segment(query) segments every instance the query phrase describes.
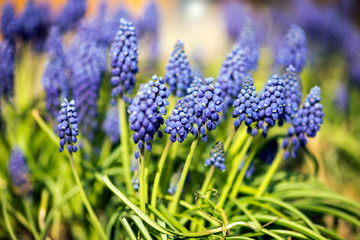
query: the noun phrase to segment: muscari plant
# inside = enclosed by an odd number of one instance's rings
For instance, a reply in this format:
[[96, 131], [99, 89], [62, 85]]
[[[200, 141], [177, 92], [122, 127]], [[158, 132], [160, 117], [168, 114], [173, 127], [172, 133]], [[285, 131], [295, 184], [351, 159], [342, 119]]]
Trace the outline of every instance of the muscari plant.
[[[329, 215], [342, 219], [359, 229], [359, 203], [336, 194], [299, 174], [293, 174], [294, 181], [288, 179], [285, 172], [280, 170], [280, 165], [298, 159], [305, 154], [313, 158], [306, 146], [313, 143], [307, 140], [316, 136], [324, 120], [324, 116], [319, 87], [314, 86], [303, 101], [300, 74], [306, 63], [306, 51], [305, 32], [298, 27], [292, 26], [285, 37], [275, 65], [280, 72], [270, 76], [263, 87], [258, 86], [258, 80], [251, 74], [257, 67], [259, 52], [251, 22], [245, 24], [235, 44], [222, 66], [216, 79], [193, 74], [181, 41], [177, 43], [166, 67], [164, 78], [157, 75], [140, 80], [136, 75], [139, 70], [137, 36], [134, 25], [128, 20], [120, 19], [111, 46], [98, 39], [107, 39], [110, 32], [100, 31], [93, 25], [81, 25], [70, 46], [62, 47], [60, 33], [74, 27], [61, 27], [59, 21], [50, 31], [46, 46], [47, 61], [43, 77], [44, 91], [37, 101], [30, 99], [26, 109], [15, 109], [11, 97], [2, 102], [1, 124], [5, 123], [5, 132], [1, 131], [0, 148], [9, 159], [7, 171], [1, 170], [1, 183], [8, 178], [13, 180], [0, 185], [2, 196], [1, 206], [3, 217], [0, 233], [13, 239], [20, 238], [29, 233], [36, 239], [44, 239], [49, 236], [58, 236], [61, 223], [72, 223], [69, 234], [75, 238], [97, 238], [102, 239], [125, 238], [163, 239], [194, 238], [223, 238], [231, 236], [237, 239], [339, 239], [336, 230], [326, 227], [322, 217]], [[10, 65], [1, 64], [0, 79], [3, 94], [7, 94], [22, 74]], [[14, 63], [14, 48], [7, 38], [0, 48], [1, 61]], [[110, 66], [106, 67], [105, 53], [109, 50]], [[24, 208], [16, 207], [21, 199]], [[13, 122], [13, 118], [26, 120]], [[54, 120], [58, 123], [54, 133]], [[20, 92], [15, 91], [15, 99]], [[9, 145], [13, 151], [7, 151]], [[64, 163], [68, 159], [70, 166]]]

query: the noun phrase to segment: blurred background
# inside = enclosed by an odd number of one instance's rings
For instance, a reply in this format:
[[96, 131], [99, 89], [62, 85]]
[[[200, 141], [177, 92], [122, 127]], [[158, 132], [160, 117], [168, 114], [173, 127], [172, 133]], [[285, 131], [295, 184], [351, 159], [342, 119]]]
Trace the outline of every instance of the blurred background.
[[[259, 90], [271, 74], [276, 71], [274, 64], [276, 53], [288, 28], [294, 23], [305, 29], [309, 51], [307, 65], [301, 75], [303, 83], [303, 97], [315, 85], [322, 86], [322, 100], [325, 110], [325, 121], [319, 134], [308, 146], [319, 162], [319, 179], [335, 190], [360, 201], [360, 180], [359, 176], [360, 162], [360, 41], [358, 24], [360, 5], [356, 0], [341, 0], [313, 1], [309, 0], [275, 1], [229, 1], [185, 0], [177, 1], [159, 0], [157, 3], [159, 14], [156, 53], [149, 48], [149, 40], [146, 36], [141, 38], [139, 49], [140, 79], [148, 79], [152, 74], [164, 75], [166, 64], [176, 42], [179, 39], [185, 42], [185, 50], [192, 64], [200, 66], [205, 76], [217, 76], [222, 63], [236, 40], [238, 33], [248, 18], [253, 19], [258, 41], [261, 46], [261, 54], [258, 69], [254, 74], [255, 84]], [[144, 19], [146, 6], [150, 4], [148, 0], [134, 0], [124, 1], [108, 0], [107, 16], [112, 14], [119, 9], [126, 9], [133, 22], [137, 23], [140, 19]], [[56, 0], [42, 1], [38, 0], [33, 2], [48, 5], [52, 16], [56, 16], [66, 4], [67, 0]], [[87, 0], [85, 19], [93, 17], [98, 11], [101, 1], [97, 0]], [[26, 4], [26, 0], [12, 1], [1, 0], [1, 5], [6, 2], [12, 3], [15, 7], [15, 14], [20, 15]], [[299, 171], [311, 172], [305, 158], [305, 164], [298, 164]], [[65, 40], [73, 38], [71, 31], [65, 36]], [[156, 55], [156, 66], [152, 64], [152, 54]]]

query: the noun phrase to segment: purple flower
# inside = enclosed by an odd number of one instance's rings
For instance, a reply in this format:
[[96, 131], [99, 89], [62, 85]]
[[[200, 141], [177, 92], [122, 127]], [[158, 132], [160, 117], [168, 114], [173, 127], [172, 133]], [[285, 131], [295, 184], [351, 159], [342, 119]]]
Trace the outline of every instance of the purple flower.
[[57, 17], [55, 21], [55, 25], [57, 25], [62, 33], [66, 33], [67, 31], [72, 30], [76, 28], [79, 22], [85, 14], [87, 5], [87, 1], [85, 0], [68, 0], [67, 2], [60, 13]]
[[276, 61], [279, 66], [287, 67], [293, 65], [297, 73], [301, 72], [303, 68], [306, 64], [307, 56], [307, 51], [308, 53], [306, 42], [306, 38], [304, 30], [299, 27], [295, 25], [291, 25], [287, 32], [286, 36], [284, 38], [277, 57]]
[[210, 131], [216, 129], [216, 126], [219, 122], [219, 114], [223, 109], [223, 104], [222, 91], [218, 82], [213, 83], [214, 79], [211, 77], [205, 79], [205, 84], [200, 87], [197, 93], [197, 98], [195, 104], [195, 113], [196, 123], [202, 136], [202, 140], [205, 142], [207, 141], [206, 128]]
[[221, 171], [225, 171], [225, 159], [224, 146], [222, 141], [218, 141], [213, 147], [211, 151], [210, 152], [210, 158], [206, 159], [205, 162], [205, 166], [208, 166], [213, 165], [221, 170]]
[[58, 112], [58, 107], [60, 104], [59, 97], [66, 97], [68, 89], [68, 77], [66, 74], [65, 56], [63, 50], [62, 43], [62, 39], [58, 28], [55, 27], [50, 30], [49, 36], [46, 43], [47, 47], [47, 61], [42, 81], [46, 92], [46, 107], [51, 116], [55, 118]]
[[68, 57], [71, 70], [71, 78], [73, 83], [72, 87], [73, 91], [73, 96], [77, 101], [77, 106], [79, 117], [82, 121], [81, 130], [84, 136], [88, 137], [88, 139], [92, 140], [94, 131], [98, 126], [97, 116], [98, 110], [97, 101], [99, 97], [99, 92], [102, 78], [107, 66], [106, 48], [92, 41], [87, 41], [80, 36], [75, 39], [71, 45]]
[[9, 2], [7, 2], [2, 6], [1, 25], [1, 29], [3, 37], [7, 40], [11, 40], [10, 41], [14, 40], [15, 36], [17, 32], [17, 22], [16, 22], [14, 6]]
[[51, 23], [50, 13], [50, 9], [48, 5], [42, 4], [34, 4], [33, 0], [29, 0], [26, 4], [25, 8], [21, 15], [17, 18], [17, 29], [18, 33], [25, 41], [32, 40], [33, 44], [35, 50], [39, 51], [43, 50], [46, 39]]
[[6, 41], [8, 40], [4, 40], [0, 42], [0, 96], [5, 95], [8, 97], [13, 95], [14, 81], [14, 72], [15, 50], [15, 44], [12, 40], [12, 42]]
[[57, 127], [58, 133], [58, 135], [60, 139], [60, 146], [59, 151], [63, 153], [64, 147], [64, 145], [67, 144], [67, 148], [70, 153], [72, 152], [76, 152], [77, 148], [75, 144], [77, 142], [78, 130], [78, 124], [79, 120], [77, 112], [75, 106], [75, 101], [73, 100], [72, 99], [69, 103], [65, 97], [64, 101], [61, 105], [61, 110], [59, 111], [59, 115], [57, 119], [58, 123], [59, 123]]
[[301, 103], [302, 98], [301, 83], [298, 75], [295, 71], [295, 68], [291, 65], [285, 69], [287, 70], [282, 78], [284, 82], [284, 87], [285, 101], [286, 105], [284, 109], [284, 114], [283, 116], [286, 122], [288, 122], [292, 119], [294, 115]]
[[[180, 181], [181, 174], [184, 166], [184, 164], [181, 164], [177, 169], [177, 170], [171, 177], [168, 189], [167, 190], [168, 194], [173, 195], [174, 195], [177, 190], [179, 181]], [[188, 175], [187, 178], [188, 180]]]
[[30, 175], [30, 171], [25, 159], [24, 155], [18, 147], [17, 147], [12, 150], [10, 158], [8, 163], [9, 171], [11, 178], [13, 183], [16, 187], [17, 192], [21, 195], [26, 195], [28, 192], [32, 190], [32, 188], [29, 177]]
[[[275, 126], [275, 121], [281, 118], [284, 113], [284, 107], [286, 106], [285, 97], [284, 81], [281, 79], [279, 79], [277, 75], [273, 75], [272, 78], [267, 81], [264, 91], [260, 95], [260, 100], [258, 105], [259, 109], [258, 117], [259, 119], [257, 126], [258, 129], [262, 129], [262, 133], [263, 137], [267, 136], [268, 129]], [[254, 136], [254, 132], [253, 133]]]
[[234, 121], [234, 125], [236, 128], [239, 127], [242, 122], [245, 121], [245, 123], [248, 128], [248, 132], [253, 132], [253, 136], [257, 134], [257, 128], [252, 129], [252, 124], [258, 120], [259, 109], [258, 105], [260, 100], [255, 90], [256, 90], [253, 79], [249, 76], [247, 76], [245, 81], [242, 86], [242, 88], [238, 96], [233, 103], [234, 109], [232, 114], [233, 118], [238, 118]]
[[259, 52], [258, 45], [255, 40], [255, 34], [252, 27], [251, 22], [248, 22], [243, 29], [239, 36], [238, 43], [234, 45], [231, 51], [227, 56], [220, 69], [219, 75], [216, 81], [219, 83], [222, 90], [222, 96], [224, 99], [224, 112], [226, 113], [228, 108], [232, 106], [233, 102], [237, 96], [240, 92], [243, 81], [250, 71], [256, 69], [259, 56]]
[[168, 63], [166, 67], [166, 72], [164, 78], [166, 83], [169, 85], [170, 91], [178, 97], [181, 97], [187, 94], [187, 89], [191, 83], [193, 78], [190, 66], [189, 65], [189, 61], [185, 53], [184, 48], [184, 42], [178, 40], [170, 57]]
[[111, 74], [112, 74], [111, 81], [112, 86], [113, 84], [112, 97], [112, 102], [114, 105], [116, 97], [126, 97], [125, 94], [127, 93], [131, 94], [133, 89], [135, 85], [135, 75], [138, 71], [138, 50], [135, 29], [131, 22], [129, 22], [124, 19], [120, 19], [120, 25], [119, 29], [111, 46]]
[[338, 109], [342, 111], [346, 111], [348, 109], [349, 105], [349, 93], [346, 85], [340, 82], [336, 88], [335, 97], [335, 104]]
[[[145, 146], [147, 151], [151, 152], [152, 146], [151, 142], [154, 136], [158, 131], [160, 127], [164, 122], [163, 116], [161, 115], [166, 115], [166, 107], [168, 104], [167, 98], [168, 96], [166, 87], [162, 78], [154, 75], [148, 84], [142, 85], [138, 91], [136, 95], [129, 106], [128, 111], [130, 114], [129, 119], [130, 125], [130, 129], [134, 131], [133, 138], [134, 143], [137, 144], [140, 151], [143, 151]], [[139, 158], [139, 152], [136, 152], [134, 157]], [[163, 134], [159, 132], [158, 134], [160, 138]]]
[[102, 127], [106, 134], [107, 135], [110, 137], [112, 143], [116, 143], [119, 142], [120, 138], [119, 121], [119, 115], [118, 108], [113, 106], [107, 111], [105, 119], [103, 123]]
[[271, 140], [262, 148], [262, 149], [258, 156], [266, 165], [271, 165], [275, 158], [277, 153], [278, 147], [278, 142], [276, 138], [275, 138]]
[[307, 142], [307, 137], [315, 137], [321, 126], [323, 122], [323, 116], [324, 116], [322, 103], [320, 104], [321, 99], [320, 94], [320, 88], [316, 86], [311, 89], [304, 102], [302, 106], [296, 113], [292, 121], [292, 126], [288, 130], [287, 136], [282, 143], [282, 147], [286, 150], [284, 154], [284, 158], [287, 159], [290, 157], [290, 150], [292, 158], [296, 158], [298, 149], [302, 146], [304, 147]]
[[238, 1], [226, 1], [223, 5], [222, 10], [226, 25], [226, 29], [228, 34], [231, 39], [236, 39], [239, 33], [247, 19], [249, 19], [251, 14], [249, 9], [247, 5]]

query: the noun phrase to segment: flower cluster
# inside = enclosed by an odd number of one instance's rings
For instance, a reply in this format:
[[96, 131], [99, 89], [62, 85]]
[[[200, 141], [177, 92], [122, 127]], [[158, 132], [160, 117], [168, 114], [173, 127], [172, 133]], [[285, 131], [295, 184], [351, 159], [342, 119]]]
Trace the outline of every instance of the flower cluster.
[[177, 140], [181, 143], [187, 138], [187, 134], [192, 131], [193, 127], [189, 119], [188, 108], [186, 103], [183, 99], [179, 99], [176, 104], [171, 114], [165, 123], [166, 125], [166, 129], [165, 127], [164, 132], [171, 135], [170, 138], [171, 141], [174, 142]]
[[223, 104], [222, 91], [218, 82], [213, 83], [214, 79], [211, 77], [205, 79], [205, 84], [200, 87], [197, 93], [196, 103], [194, 107], [195, 111], [196, 123], [202, 136], [202, 140], [205, 142], [207, 141], [207, 137], [206, 133], [205, 124], [208, 131], [215, 130], [217, 125], [219, 121], [219, 114], [223, 109]]
[[82, 120], [82, 128], [81, 130], [84, 136], [86, 136], [92, 141], [94, 131], [97, 127], [97, 121], [96, 119], [98, 111], [97, 103], [102, 77], [106, 69], [107, 62], [106, 59], [106, 50], [103, 46], [91, 41], [87, 41], [80, 36], [75, 39], [70, 47], [71, 50], [68, 57], [71, 69], [71, 76], [73, 84], [73, 96], [77, 101], [77, 108], [79, 112], [79, 116]]
[[213, 147], [211, 151], [210, 152], [210, 158], [206, 159], [205, 162], [205, 166], [215, 165], [213, 166], [217, 168], [218, 168], [222, 171], [225, 171], [225, 160], [224, 145], [222, 141], [218, 141]]
[[62, 43], [62, 39], [58, 28], [55, 27], [50, 30], [49, 36], [46, 43], [47, 47], [47, 61], [42, 81], [46, 92], [46, 107], [48, 111], [52, 117], [56, 117], [60, 103], [59, 99], [62, 94], [63, 97], [67, 96], [68, 78], [66, 74], [65, 56], [63, 50]]
[[193, 79], [191, 69], [189, 65], [189, 61], [185, 53], [184, 48], [184, 42], [178, 40], [170, 57], [168, 63], [166, 67], [166, 72], [164, 78], [166, 83], [169, 85], [170, 91], [178, 97], [181, 97], [187, 94], [187, 89], [190, 85]]
[[269, 128], [275, 126], [275, 121], [282, 118], [280, 117], [284, 114], [285, 100], [284, 87], [284, 83], [282, 79], [279, 79], [277, 75], [273, 75], [272, 78], [267, 81], [265, 88], [262, 94], [260, 94], [260, 100], [258, 105], [259, 109], [259, 115], [258, 113], [259, 120], [257, 126], [258, 129], [262, 128], [262, 136], [266, 137]]
[[284, 140], [282, 146], [286, 150], [284, 156], [285, 159], [289, 159], [290, 155], [289, 149], [290, 151], [292, 148], [291, 155], [294, 159], [297, 155], [297, 151], [301, 146], [305, 146], [307, 142], [307, 137], [315, 137], [317, 132], [319, 131], [320, 127], [323, 122], [323, 116], [324, 116], [322, 103], [320, 104], [321, 99], [320, 94], [320, 88], [316, 86], [311, 89], [304, 102], [301, 108], [296, 112], [294, 117], [292, 120], [292, 126], [288, 130], [287, 136]]
[[113, 107], [110, 108], [106, 114], [105, 120], [104, 121], [102, 127], [105, 132], [110, 138], [112, 143], [116, 143], [119, 142], [120, 138], [119, 119], [119, 115], [118, 108], [113, 106]]
[[[154, 75], [148, 84], [142, 85], [133, 100], [128, 109], [129, 115], [130, 129], [134, 132], [133, 137], [133, 141], [137, 144], [140, 151], [144, 151], [144, 144], [147, 151], [151, 152], [152, 146], [151, 142], [155, 134], [159, 130], [160, 126], [165, 122], [162, 115], [166, 115], [166, 107], [168, 104], [167, 96], [168, 97], [167, 91], [163, 78]], [[136, 152], [134, 157], [139, 158], [139, 152]], [[158, 134], [160, 138], [163, 134], [159, 132]]]
[[13, 183], [16, 187], [16, 189], [20, 195], [26, 195], [30, 190], [31, 192], [32, 188], [29, 177], [30, 175], [30, 171], [25, 159], [24, 155], [18, 147], [17, 147], [12, 150], [8, 165], [9, 168], [9, 172]]
[[120, 19], [120, 25], [119, 29], [111, 46], [111, 74], [112, 74], [111, 81], [112, 86], [113, 84], [112, 97], [113, 97], [112, 102], [114, 105], [116, 96], [125, 97], [125, 93], [131, 93], [135, 85], [135, 75], [138, 71], [138, 59], [137, 61], [138, 53], [137, 42], [136, 38], [135, 29], [132, 23], [127, 21], [124, 19]]
[[301, 103], [302, 97], [301, 87], [301, 83], [298, 78], [299, 78], [296, 72], [295, 73], [295, 69], [291, 64], [290, 66], [286, 68], [286, 72], [282, 78], [284, 82], [284, 86], [285, 102], [286, 105], [284, 109], [284, 117], [286, 122], [289, 122], [294, 115], [298, 108]]
[[68, 0], [67, 2], [60, 13], [55, 21], [55, 25], [59, 26], [60, 31], [64, 33], [70, 30], [72, 30], [76, 28], [79, 22], [85, 14], [86, 10], [87, 1], [85, 0]]
[[244, 120], [248, 128], [248, 132], [253, 131], [255, 136], [258, 133], [256, 128], [252, 129], [252, 124], [256, 122], [258, 119], [259, 110], [258, 105], [260, 100], [256, 93], [253, 79], [248, 75], [242, 86], [242, 88], [237, 98], [233, 101], [234, 109], [232, 115], [233, 118], [238, 118], [234, 122], [235, 128], [239, 127]]
[[219, 75], [216, 81], [220, 83], [220, 86], [222, 90], [222, 96], [224, 99], [224, 113], [226, 113], [228, 108], [232, 105], [235, 99], [240, 92], [243, 81], [250, 71], [256, 69], [259, 56], [259, 50], [257, 42], [256, 44], [255, 34], [250, 21], [245, 26], [241, 32], [239, 36], [238, 43], [234, 45], [231, 51], [227, 56], [220, 69]]
[[11, 96], [13, 94], [14, 80], [14, 75], [15, 53], [15, 43], [13, 42], [9, 42], [6, 40], [4, 40], [0, 42], [0, 60], [1, 58], [0, 65], [0, 97], [3, 95]]
[[16, 22], [14, 6], [9, 2], [7, 2], [3, 5], [2, 9], [1, 24], [1, 31], [4, 38], [5, 39], [10, 41], [14, 40], [15, 36], [17, 33], [17, 22]]
[[304, 30], [299, 27], [293, 24], [288, 30], [286, 35], [283, 41], [276, 60], [278, 65], [286, 67], [293, 65], [297, 73], [301, 72], [301, 71], [306, 64], [307, 54], [306, 38]]
[[246, 5], [245, 4], [238, 1], [226, 1], [223, 6], [222, 11], [223, 9], [223, 15], [225, 20], [227, 33], [231, 39], [236, 39], [239, 33], [239, 32], [242, 28], [245, 21], [243, 20], [249, 19], [250, 15], [251, 15], [250, 11]]
[[67, 148], [70, 153], [72, 152], [76, 152], [78, 147], [74, 144], [77, 142], [78, 130], [78, 125], [79, 119], [76, 110], [75, 105], [75, 101], [73, 100], [72, 99], [69, 103], [65, 97], [63, 104], [62, 102], [61, 106], [61, 110], [59, 111], [59, 115], [57, 120], [59, 124], [58, 125], [57, 127], [58, 133], [60, 140], [60, 146], [59, 151], [63, 153], [64, 147], [64, 145], [67, 144]]

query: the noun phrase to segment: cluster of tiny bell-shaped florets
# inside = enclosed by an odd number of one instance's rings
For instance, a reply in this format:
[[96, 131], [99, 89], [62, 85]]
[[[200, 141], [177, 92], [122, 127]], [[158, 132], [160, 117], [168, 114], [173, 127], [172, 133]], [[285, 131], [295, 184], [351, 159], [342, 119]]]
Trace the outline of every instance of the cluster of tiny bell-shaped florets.
[[166, 72], [164, 77], [165, 81], [169, 86], [169, 90], [178, 97], [181, 97], [186, 95], [188, 87], [189, 87], [193, 79], [192, 72], [190, 67], [189, 62], [184, 50], [184, 42], [178, 40], [170, 57], [168, 63], [166, 67]]
[[232, 115], [233, 118], [238, 118], [234, 122], [235, 129], [239, 127], [244, 120], [249, 132], [253, 132], [255, 136], [258, 133], [256, 128], [252, 129], [252, 124], [258, 120], [258, 116], [259, 110], [258, 105], [260, 100], [255, 90], [256, 90], [253, 79], [248, 75], [242, 86], [240, 93], [238, 95], [237, 99], [235, 99], [233, 103], [234, 109]]
[[299, 81], [299, 77], [297, 74], [293, 65], [289, 65], [291, 66], [287, 67], [285, 73], [282, 78], [284, 82], [284, 87], [285, 101], [286, 105], [284, 109], [284, 113], [283, 116], [286, 122], [290, 122], [294, 115], [298, 109], [301, 103], [302, 98], [301, 85]]
[[189, 119], [188, 107], [187, 106], [188, 104], [183, 100], [185, 99], [179, 99], [176, 104], [169, 117], [165, 122], [166, 127], [164, 130], [165, 133], [170, 134], [170, 140], [174, 143], [177, 139], [181, 144], [187, 137], [188, 133], [192, 131], [193, 127], [192, 124]]
[[19, 195], [25, 195], [31, 191], [32, 190], [32, 186], [30, 182], [30, 170], [26, 162], [26, 160], [21, 150], [17, 147], [15, 147], [12, 151], [8, 162], [9, 172], [16, 191]]
[[[160, 138], [162, 135], [161, 131], [158, 132], [160, 126], [165, 122], [162, 115], [166, 115], [166, 107], [168, 104], [167, 96], [168, 97], [167, 91], [163, 78], [154, 75], [148, 84], [142, 85], [128, 108], [129, 115], [130, 129], [134, 132], [133, 137], [133, 141], [137, 144], [140, 151], [143, 151], [145, 146], [147, 151], [151, 152], [152, 146], [151, 141], [157, 131]], [[135, 158], [139, 158], [139, 153], [140, 152], [136, 151]]]
[[57, 119], [59, 124], [58, 124], [57, 128], [58, 132], [58, 135], [60, 139], [60, 146], [59, 151], [63, 153], [64, 147], [64, 145], [67, 144], [67, 148], [70, 153], [72, 152], [76, 152], [78, 147], [74, 144], [77, 142], [78, 130], [78, 124], [79, 120], [77, 116], [77, 112], [75, 106], [75, 101], [73, 100], [72, 99], [69, 103], [65, 97], [63, 104], [62, 102], [61, 106], [61, 110], [59, 111], [59, 115]]
[[300, 27], [295, 25], [291, 25], [287, 32], [287, 33], [283, 40], [277, 59], [277, 64], [281, 66], [287, 67], [288, 66], [293, 65], [297, 73], [301, 72], [303, 68], [306, 64], [307, 56], [307, 51], [306, 38], [305, 31]]
[[135, 75], [138, 71], [138, 50], [135, 29], [132, 23], [125, 20], [126, 19], [120, 18], [120, 27], [117, 33], [111, 46], [110, 52], [111, 56], [111, 84], [113, 85], [112, 96], [112, 103], [115, 104], [115, 97], [124, 97], [126, 100], [126, 93], [130, 94], [135, 86]]
[[218, 141], [214, 146], [210, 152], [210, 158], [206, 159], [205, 162], [205, 166], [215, 165], [213, 166], [217, 168], [218, 168], [222, 171], [225, 171], [225, 160], [224, 145], [222, 141]]
[[207, 127], [208, 131], [215, 130], [217, 125], [219, 121], [219, 114], [223, 109], [223, 104], [222, 91], [220, 87], [220, 83], [217, 82], [213, 83], [215, 78], [209, 77], [204, 80], [205, 84], [200, 87], [197, 93], [197, 97], [196, 102], [194, 107], [195, 111], [195, 120], [198, 127], [199, 131], [202, 136], [202, 139], [205, 143], [207, 140], [206, 129]]
[[108, 137], [109, 136], [112, 143], [116, 143], [119, 142], [120, 138], [119, 119], [119, 112], [117, 107], [116, 106], [112, 106], [107, 112], [102, 127], [102, 128]]
[[307, 137], [315, 137], [317, 132], [320, 130], [320, 126], [322, 125], [324, 116], [322, 103], [320, 103], [321, 99], [320, 94], [321, 91], [319, 87], [316, 86], [311, 89], [304, 102], [302, 106], [295, 114], [292, 120], [292, 126], [288, 130], [287, 136], [284, 140], [282, 146], [285, 149], [284, 158], [287, 159], [290, 157], [290, 149], [291, 151], [291, 155], [294, 159], [297, 155], [297, 152], [300, 147], [306, 145], [307, 141]]
[[279, 120], [284, 113], [284, 108], [286, 104], [285, 100], [284, 85], [284, 81], [274, 74], [271, 79], [268, 80], [263, 91], [260, 95], [260, 100], [258, 105], [259, 109], [258, 117], [259, 119], [257, 126], [258, 129], [262, 128], [262, 133], [263, 137], [267, 137], [268, 129], [276, 125], [275, 124], [276, 120]]

